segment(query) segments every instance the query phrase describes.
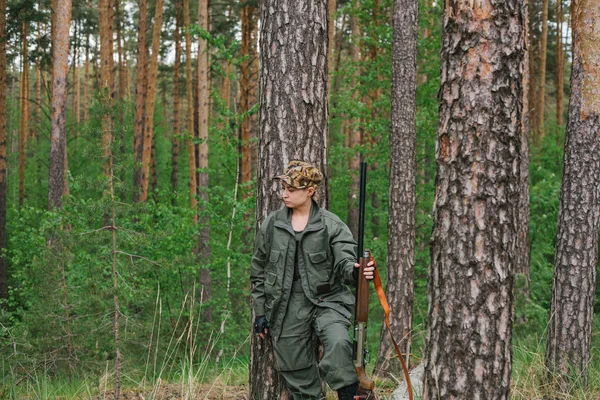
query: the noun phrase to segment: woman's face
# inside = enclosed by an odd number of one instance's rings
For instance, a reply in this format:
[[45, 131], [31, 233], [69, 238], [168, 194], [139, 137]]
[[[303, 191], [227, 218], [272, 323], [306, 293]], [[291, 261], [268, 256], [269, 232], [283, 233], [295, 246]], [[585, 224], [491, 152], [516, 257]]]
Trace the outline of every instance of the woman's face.
[[310, 187], [309, 188], [301, 189], [294, 188], [282, 181], [282, 192], [281, 197], [287, 207], [293, 209], [299, 207], [308, 203], [310, 203], [312, 195], [314, 194], [314, 188]]

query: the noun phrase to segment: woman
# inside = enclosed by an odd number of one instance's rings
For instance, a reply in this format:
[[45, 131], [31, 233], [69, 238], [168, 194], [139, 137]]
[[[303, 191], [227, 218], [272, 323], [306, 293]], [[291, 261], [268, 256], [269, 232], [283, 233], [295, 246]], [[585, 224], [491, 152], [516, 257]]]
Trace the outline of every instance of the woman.
[[[338, 392], [340, 400], [352, 400], [358, 389], [358, 380], [352, 360], [352, 345], [348, 331], [354, 297], [346, 285], [356, 286], [359, 265], [356, 261], [356, 244], [348, 227], [334, 214], [319, 207], [314, 198], [317, 187], [322, 180], [321, 172], [311, 164], [301, 161], [291, 161], [282, 175], [276, 177], [282, 183], [282, 199], [286, 206], [268, 215], [257, 234], [251, 268], [252, 293], [256, 318], [255, 331], [263, 339], [270, 337], [273, 344], [277, 367], [289, 387], [294, 399], [324, 399], [321, 387], [319, 369], [330, 387]], [[321, 360], [317, 362], [312, 344], [312, 333], [317, 335], [324, 346], [324, 353]], [[364, 273], [366, 279], [373, 279], [374, 263], [370, 262]]]

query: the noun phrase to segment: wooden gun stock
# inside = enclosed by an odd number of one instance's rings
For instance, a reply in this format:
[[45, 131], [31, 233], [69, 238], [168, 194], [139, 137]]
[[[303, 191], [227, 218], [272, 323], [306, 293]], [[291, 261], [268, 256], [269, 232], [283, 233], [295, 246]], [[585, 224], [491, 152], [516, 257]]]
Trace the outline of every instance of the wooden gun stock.
[[363, 255], [359, 260], [359, 266], [358, 283], [356, 295], [355, 323], [354, 330], [354, 355], [353, 360], [359, 380], [361, 388], [371, 391], [374, 389], [374, 381], [367, 377], [365, 369], [366, 361], [365, 357], [367, 353], [366, 348], [366, 340], [368, 316], [369, 297], [369, 281], [363, 276], [364, 269], [371, 258], [369, 250], [365, 250]]

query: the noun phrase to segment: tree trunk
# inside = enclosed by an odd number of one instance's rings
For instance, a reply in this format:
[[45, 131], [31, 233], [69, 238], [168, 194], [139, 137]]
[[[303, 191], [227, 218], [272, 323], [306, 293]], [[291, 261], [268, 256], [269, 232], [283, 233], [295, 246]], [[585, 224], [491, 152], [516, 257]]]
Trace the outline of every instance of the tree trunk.
[[[529, 234], [530, 212], [529, 175], [529, 145], [528, 141], [530, 129], [529, 126], [530, 121], [529, 114], [530, 109], [529, 104], [529, 65], [531, 61], [529, 57], [529, 48], [524, 52], [523, 69], [523, 92], [521, 128], [521, 149], [520, 176], [519, 191], [520, 195], [518, 213], [516, 254], [515, 263], [517, 276], [516, 289], [517, 301], [525, 301], [529, 298], [530, 276], [530, 255]], [[528, 14], [525, 15], [526, 21], [524, 25], [526, 30], [525, 37], [528, 38]], [[530, 46], [530, 42], [526, 41], [526, 46]], [[518, 309], [522, 307], [515, 307]]]
[[436, 155], [437, 168], [429, 282], [429, 304], [423, 399], [508, 399], [512, 366], [512, 336], [515, 247], [517, 242], [521, 145], [522, 83], [522, 71], [525, 46], [525, 5], [523, 0], [508, 0], [504, 2], [446, 2], [444, 9], [439, 119]]
[[[5, 255], [5, 251], [7, 247], [7, 234], [6, 230], [7, 224], [7, 211], [6, 207], [7, 191], [7, 147], [6, 140], [7, 136], [6, 111], [7, 69], [6, 44], [6, 0], [0, 0], [0, 299], [8, 300], [8, 272], [7, 261]], [[5, 302], [2, 306], [5, 307]]]
[[[78, 97], [79, 83], [78, 58], [79, 56], [78, 52], [79, 46], [79, 36], [78, 32], [79, 25], [77, 22], [74, 29], [73, 54], [73, 68], [72, 75], [73, 73], [72, 81], [72, 104], [71, 113], [73, 122], [79, 122], [78, 110], [78, 106], [79, 96]], [[74, 124], [74, 130], [77, 131], [78, 129], [78, 124]]]
[[563, 123], [563, 104], [564, 82], [564, 59], [563, 52], [562, 35], [563, 19], [562, 0], [556, 0], [556, 16], [557, 20], [556, 43], [556, 118], [558, 128], [557, 130], [557, 145], [560, 145], [560, 137], [559, 133]]
[[21, 85], [20, 89], [21, 97], [20, 133], [19, 140], [19, 207], [22, 207], [24, 202], [24, 182], [25, 178], [26, 150], [27, 141], [29, 134], [29, 73], [28, 50], [28, 41], [27, 37], [28, 33], [28, 21], [22, 22], [22, 64]]
[[[180, 69], [181, 53], [180, 32], [181, 22], [181, 0], [175, 0], [176, 18], [176, 25], [174, 35], [175, 55], [174, 66], [173, 89], [173, 128], [172, 151], [172, 161], [171, 184], [173, 193], [176, 193], [178, 188], [178, 178], [179, 142], [178, 135], [181, 134], [179, 124], [180, 122], [179, 111], [180, 104], [179, 91]], [[173, 200], [174, 205], [176, 200], [174, 195]]]
[[197, 192], [196, 169], [196, 164], [195, 149], [193, 137], [194, 133], [194, 99], [192, 83], [192, 67], [191, 36], [189, 31], [190, 23], [190, 19], [189, 0], [183, 0], [184, 23], [186, 46], [186, 87], [187, 109], [187, 137], [188, 159], [190, 198], [190, 206], [194, 213], [194, 223], [197, 223], [197, 203], [196, 196]]
[[528, 5], [527, 7], [528, 13], [528, 28], [527, 45], [529, 64], [528, 106], [529, 114], [528, 118], [529, 122], [529, 128], [532, 135], [533, 144], [537, 146], [537, 137], [535, 133], [537, 132], [537, 124], [536, 109], [537, 105], [536, 94], [537, 90], [535, 68], [536, 62], [533, 62], [535, 58], [534, 49], [535, 47], [533, 31], [533, 23], [531, 18], [529, 18], [532, 10], [531, 1], [526, 0]]
[[[198, 192], [202, 202], [199, 212], [202, 217], [198, 243], [201, 260], [210, 260], [210, 247], [209, 243], [210, 237], [209, 219], [205, 208], [209, 201], [208, 192], [209, 185], [208, 164], [208, 156], [209, 150], [208, 141], [210, 98], [209, 63], [208, 44], [206, 40], [198, 39], [198, 46], [197, 88], [198, 98], [198, 137], [199, 141], [198, 150]], [[209, 31], [209, 17], [208, 0], [198, 0], [198, 24], [201, 29]], [[200, 283], [203, 290], [204, 301], [210, 301], [212, 294], [212, 285], [210, 271], [206, 268], [201, 268], [200, 277]], [[212, 307], [204, 307], [204, 322], [212, 322]]]
[[148, 58], [146, 40], [147, 12], [147, 0], [139, 0], [138, 43], [138, 48], [136, 68], [135, 112], [134, 117], [134, 160], [136, 164], [134, 168], [134, 202], [138, 202], [143, 201], [142, 172], [144, 145], [143, 141], [144, 137], [145, 116], [147, 112], [145, 109], [146, 101]]
[[101, 88], [100, 101], [104, 111], [101, 118], [102, 132], [103, 166], [103, 173], [106, 178], [110, 178], [112, 171], [112, 165], [111, 148], [113, 137], [113, 123], [112, 114], [110, 111], [113, 104], [113, 80], [111, 64], [110, 60], [113, 56], [113, 46], [109, 36], [112, 36], [111, 21], [110, 0], [99, 0], [98, 6], [99, 12], [100, 48], [100, 58], [101, 66], [100, 70], [101, 76]]
[[[327, 76], [328, 19], [327, 0], [318, 0], [311, 3], [268, 0], [261, 2], [260, 66], [260, 115], [259, 158], [256, 213], [257, 226], [261, 224], [268, 213], [281, 207], [279, 182], [271, 179], [282, 172], [289, 161], [299, 159], [314, 163], [322, 172], [326, 170], [327, 119], [328, 115]], [[250, 399], [286, 399], [288, 395], [279, 376], [274, 369], [272, 348], [270, 340], [261, 340], [252, 330], [251, 336]], [[318, 193], [323, 207], [327, 207], [327, 175]]]
[[[362, 142], [362, 133], [359, 127], [359, 121], [355, 120], [350, 123], [348, 131], [348, 146], [353, 153], [350, 157], [348, 166], [351, 173], [352, 179], [348, 194], [348, 225], [354, 237], [357, 238], [358, 232], [358, 224], [359, 212], [358, 207], [359, 185], [359, 176], [358, 176], [360, 161], [360, 154], [357, 148]], [[353, 100], [356, 105], [359, 97], [358, 88], [358, 80], [360, 72], [359, 65], [361, 60], [360, 49], [360, 35], [361, 37], [358, 15], [360, 7], [359, 0], [353, 0], [353, 4], [351, 14], [351, 41], [350, 50], [352, 61], [356, 70], [355, 74], [352, 81], [352, 85], [354, 88]]]
[[146, 99], [145, 108], [145, 117], [143, 125], [143, 132], [144, 136], [142, 141], [143, 146], [141, 181], [141, 193], [138, 200], [143, 202], [147, 200], [148, 194], [149, 179], [154, 130], [154, 113], [157, 85], [158, 61], [160, 42], [160, 34], [162, 25], [163, 7], [163, 0], [157, 0], [155, 8], [155, 17], [153, 26], [152, 51], [150, 63], [147, 78], [147, 88], [145, 92]]
[[[331, 86], [333, 79], [333, 49], [336, 47], [334, 42], [335, 36], [334, 34], [335, 30], [335, 17], [337, 5], [337, 0], [328, 0], [328, 58], [327, 56], [328, 64], [328, 93], [331, 97]], [[330, 143], [332, 139], [328, 138], [328, 143]]]
[[[255, 23], [255, 7], [248, 3], [241, 11], [241, 54], [242, 60], [240, 68], [240, 89], [241, 93], [240, 100], [240, 113], [244, 116], [241, 125], [241, 183], [243, 184], [252, 180], [251, 128], [251, 118], [247, 114], [250, 110], [253, 104], [251, 102], [251, 90], [255, 85], [252, 79], [252, 64], [254, 55], [252, 51], [252, 34]], [[245, 193], [246, 197], [251, 193]]]
[[89, 114], [90, 92], [89, 88], [90, 76], [90, 39], [89, 34], [86, 37], [86, 49], [84, 69], [84, 97], [83, 118], [83, 122], [87, 123], [89, 119]]
[[57, 0], [55, 33], [55, 40], [52, 46], [53, 50], [52, 97], [51, 107], [52, 111], [51, 118], [51, 132], [48, 189], [48, 209], [62, 208], [62, 197], [64, 190], [64, 163], [66, 147], [66, 113], [69, 45], [69, 31], [71, 19], [71, 0]]
[[598, 258], [598, 235], [600, 211], [599, 207], [600, 163], [598, 131], [600, 133], [600, 96], [597, 89], [600, 85], [600, 3], [589, 0], [580, 0], [574, 3], [572, 21], [573, 25], [573, 58], [571, 82], [571, 93], [565, 145], [563, 178], [561, 192], [558, 233], [556, 238], [555, 263], [552, 298], [547, 339], [545, 365], [557, 385], [552, 388], [558, 392], [567, 393], [576, 385], [587, 386], [587, 376], [592, 334], [594, 296]]
[[[42, 80], [43, 76], [42, 65], [42, 58], [39, 54], [36, 61], [36, 83], [35, 87], [36, 93], [36, 106], [34, 115], [35, 121], [35, 129], [32, 135], [32, 140], [37, 141], [39, 134], [38, 132], [42, 130], [41, 122], [41, 118], [43, 110], [42, 105]], [[41, 24], [42, 23], [38, 22], [37, 43], [38, 51], [42, 52], [41, 51], [41, 43], [42, 31]]]
[[537, 144], [540, 145], [544, 135], [544, 118], [545, 96], [546, 69], [547, 49], [548, 23], [548, 6], [549, 0], [543, 0], [542, 19], [542, 31], [540, 41], [540, 47], [538, 71], [538, 76], [537, 80], [538, 90], [536, 98], [537, 102], [536, 113], [537, 122], [536, 123], [536, 130]]
[[[411, 346], [412, 316], [414, 293], [414, 281], [416, 184], [415, 180], [416, 168], [415, 146], [416, 142], [416, 104], [418, 0], [395, 0], [394, 5], [393, 24], [392, 85], [391, 102], [392, 108], [390, 138], [390, 168], [387, 279], [386, 295], [391, 309], [395, 311], [390, 317], [392, 331], [402, 352], [406, 354], [406, 362], [408, 366]], [[381, 338], [375, 370], [378, 375], [388, 372], [396, 376], [401, 375], [401, 366], [396, 357], [394, 346], [384, 325], [381, 334]]]

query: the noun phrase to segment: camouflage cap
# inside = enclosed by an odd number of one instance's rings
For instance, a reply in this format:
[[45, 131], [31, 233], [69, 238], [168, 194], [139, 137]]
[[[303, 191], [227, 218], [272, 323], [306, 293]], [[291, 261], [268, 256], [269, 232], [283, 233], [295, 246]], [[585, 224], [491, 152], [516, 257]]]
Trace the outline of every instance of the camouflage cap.
[[302, 189], [310, 187], [315, 187], [322, 181], [323, 177], [318, 168], [307, 162], [295, 160], [290, 162], [282, 175], [277, 176], [273, 179], [279, 179], [292, 187], [299, 189]]

